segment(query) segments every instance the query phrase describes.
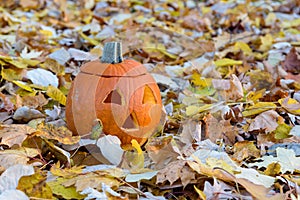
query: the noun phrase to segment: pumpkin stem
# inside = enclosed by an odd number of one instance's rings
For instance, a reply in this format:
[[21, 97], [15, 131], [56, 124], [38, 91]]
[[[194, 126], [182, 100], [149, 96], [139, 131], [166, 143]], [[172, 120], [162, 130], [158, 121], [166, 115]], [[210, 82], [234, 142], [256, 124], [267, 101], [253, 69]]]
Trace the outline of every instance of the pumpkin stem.
[[110, 63], [112, 64], [119, 63], [123, 62], [122, 51], [122, 47], [120, 42], [109, 42], [104, 44], [103, 54], [101, 60], [102, 63]]

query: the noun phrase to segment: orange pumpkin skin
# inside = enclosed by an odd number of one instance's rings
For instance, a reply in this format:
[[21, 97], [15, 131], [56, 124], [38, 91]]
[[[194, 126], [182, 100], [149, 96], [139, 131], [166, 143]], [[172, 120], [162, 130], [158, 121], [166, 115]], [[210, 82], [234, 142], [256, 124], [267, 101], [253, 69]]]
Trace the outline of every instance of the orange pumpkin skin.
[[114, 64], [102, 63], [99, 59], [85, 64], [81, 67], [81, 71], [74, 80], [67, 99], [66, 110], [66, 120], [69, 128], [74, 134], [78, 134], [82, 136], [88, 135], [91, 131], [97, 119], [100, 119], [103, 125], [103, 133], [118, 136], [123, 148], [128, 150], [131, 146], [131, 140], [135, 139], [140, 145], [144, 144], [154, 131], [159, 123], [162, 112], [162, 105], [160, 91], [155, 81], [142, 64], [132, 60], [124, 60], [123, 62]]

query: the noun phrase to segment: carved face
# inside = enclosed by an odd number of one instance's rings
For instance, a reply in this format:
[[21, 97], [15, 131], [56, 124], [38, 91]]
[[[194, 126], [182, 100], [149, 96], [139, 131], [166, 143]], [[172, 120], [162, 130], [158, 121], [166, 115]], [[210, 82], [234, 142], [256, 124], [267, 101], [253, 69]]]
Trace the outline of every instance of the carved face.
[[[159, 89], [154, 79], [143, 69], [138, 69], [142, 64], [130, 60], [129, 63], [124, 60], [123, 64], [131, 67], [121, 66], [116, 67], [116, 65], [122, 65], [122, 63], [106, 65], [100, 76], [98, 74], [94, 75], [86, 72], [86, 65], [78, 75], [73, 83], [73, 86], [68, 96], [66, 111], [66, 116], [69, 127], [73, 132], [84, 135], [90, 132], [96, 119], [101, 119], [104, 133], [119, 136], [123, 146], [131, 143], [131, 139], [135, 139], [141, 144], [145, 142], [159, 124], [162, 110], [162, 103]], [[99, 62], [93, 65], [104, 65]], [[95, 68], [90, 63], [89, 68]], [[118, 69], [116, 73], [112, 70]], [[114, 77], [112, 73], [116, 74]]]

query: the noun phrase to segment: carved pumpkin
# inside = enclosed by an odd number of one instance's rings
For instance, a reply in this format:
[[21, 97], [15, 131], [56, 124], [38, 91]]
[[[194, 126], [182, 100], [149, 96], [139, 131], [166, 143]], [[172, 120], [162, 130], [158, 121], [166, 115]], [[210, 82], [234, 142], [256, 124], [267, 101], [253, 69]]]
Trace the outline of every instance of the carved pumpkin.
[[89, 62], [83, 65], [80, 72], [75, 79], [68, 95], [66, 109], [66, 120], [69, 128], [74, 134], [78, 134], [82, 136], [88, 136], [98, 119], [102, 121], [103, 133], [118, 136], [124, 149], [131, 149], [131, 140], [135, 139], [142, 145], [155, 130], [160, 121], [162, 110], [162, 105], [160, 91], [155, 81], [142, 64], [132, 60], [123, 60], [121, 50], [121, 44], [116, 42], [113, 42], [105, 44], [101, 61], [97, 60]]

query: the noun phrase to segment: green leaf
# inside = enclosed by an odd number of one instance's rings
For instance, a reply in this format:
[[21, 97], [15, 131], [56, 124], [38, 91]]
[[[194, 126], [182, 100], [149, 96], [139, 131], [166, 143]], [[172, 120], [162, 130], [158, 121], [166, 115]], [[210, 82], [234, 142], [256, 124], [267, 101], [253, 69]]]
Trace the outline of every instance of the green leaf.
[[50, 187], [53, 193], [60, 196], [65, 199], [81, 199], [85, 198], [85, 195], [84, 195], [78, 194], [80, 193], [76, 191], [76, 187], [75, 186], [63, 187], [65, 186], [61, 185], [69, 179], [62, 178], [58, 178], [54, 181], [48, 182], [48, 184]]
[[291, 129], [293, 129], [290, 126], [284, 123], [285, 124], [279, 124], [274, 132], [275, 132], [275, 139], [282, 139], [289, 138], [290, 136], [289, 134]]
[[53, 197], [52, 193], [51, 188], [47, 185], [46, 180], [47, 179], [46, 175], [41, 172], [36, 172], [35, 174], [28, 176], [23, 176], [19, 181], [17, 189], [18, 189], [26, 193], [28, 196], [37, 198], [46, 199], [52, 199]]

